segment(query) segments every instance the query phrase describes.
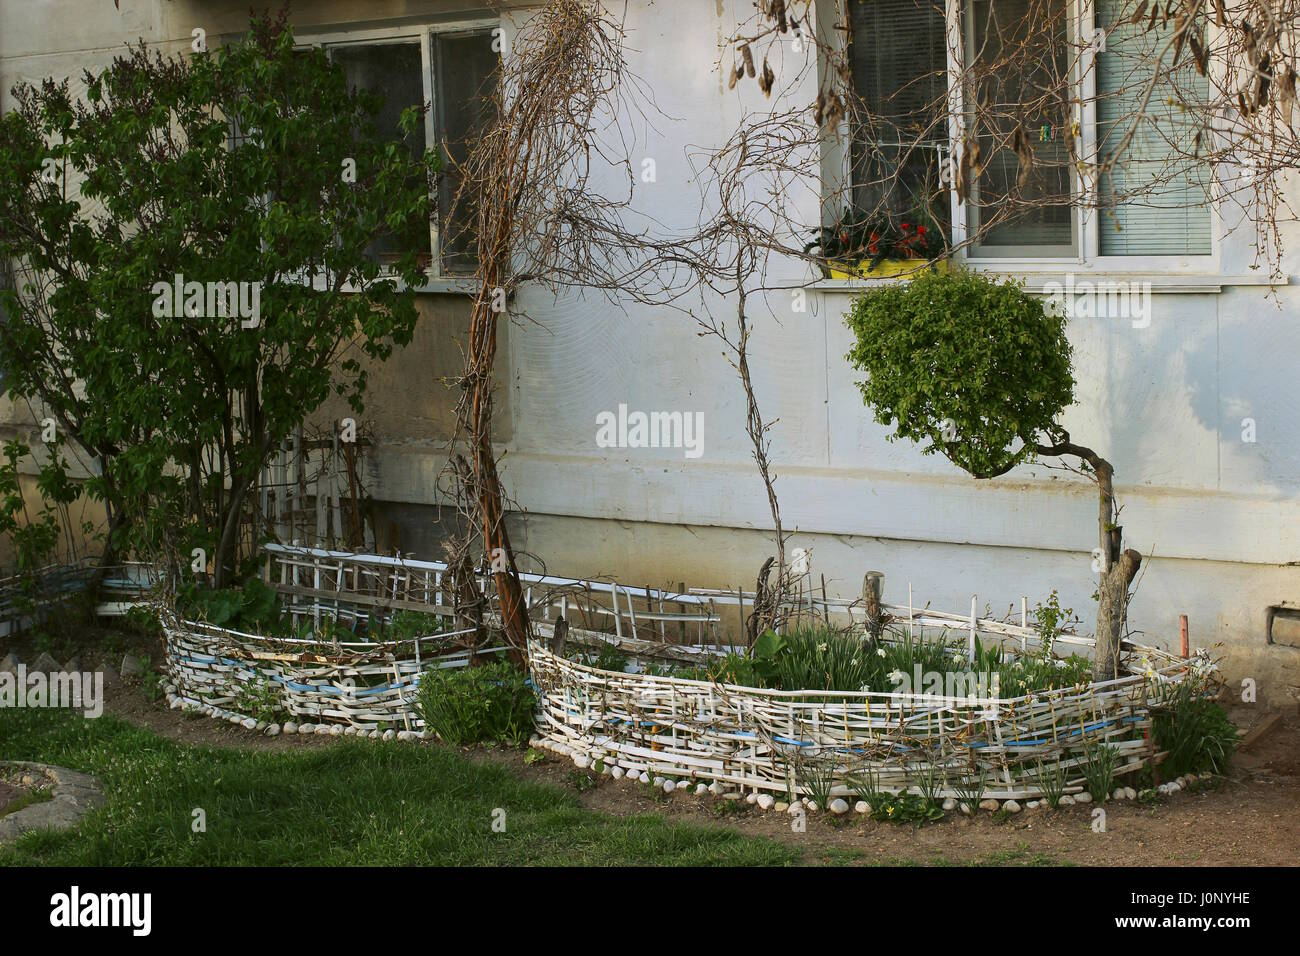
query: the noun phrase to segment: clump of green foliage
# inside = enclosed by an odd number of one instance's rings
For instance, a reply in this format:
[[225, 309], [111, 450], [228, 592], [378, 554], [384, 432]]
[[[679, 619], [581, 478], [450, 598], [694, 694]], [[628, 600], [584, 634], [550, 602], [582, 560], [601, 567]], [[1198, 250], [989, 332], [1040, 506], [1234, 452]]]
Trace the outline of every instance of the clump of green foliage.
[[1109, 798], [1113, 789], [1114, 774], [1119, 752], [1106, 744], [1085, 747], [1084, 776], [1088, 791], [1095, 802], [1103, 802]]
[[1046, 801], [1052, 809], [1058, 808], [1067, 783], [1066, 773], [1058, 761], [1053, 761], [1046, 766], [1039, 760], [1037, 771], [1036, 781], [1043, 794]]
[[428, 730], [436, 734], [445, 742], [458, 745], [494, 741], [518, 744], [526, 741], [534, 726], [534, 694], [525, 674], [507, 662], [496, 662], [477, 667], [436, 669], [425, 672], [420, 679], [417, 708]]
[[1073, 402], [1072, 352], [1064, 316], [1045, 309], [1041, 300], [1025, 291], [1022, 284], [1004, 282], [963, 270], [918, 273], [910, 282], [882, 285], [856, 299], [845, 320], [856, 340], [846, 359], [867, 376], [857, 384], [877, 423], [897, 426], [888, 438], [921, 442], [923, 454], [940, 452], [975, 477], [991, 477], [1033, 458], [1043, 435], [1057, 433], [1057, 416]]
[[277, 633], [283, 629], [281, 608], [277, 592], [257, 577], [248, 578], [239, 588], [207, 588], [192, 579], [182, 584], [177, 593], [177, 605], [184, 616], [199, 619], [218, 627], [265, 634]]
[[445, 619], [439, 615], [406, 609], [402, 609], [395, 612], [378, 630], [375, 637], [387, 641], [402, 641], [439, 634], [446, 629]]
[[[920, 671], [924, 675], [989, 675], [989, 694], [993, 675], [997, 676], [999, 696], [1018, 696], [1086, 683], [1091, 679], [1092, 662], [1078, 655], [1057, 659], [1048, 649], [1013, 657], [1004, 653], [1000, 645], [976, 642], [974, 661], [968, 660], [966, 649], [946, 643], [943, 639], [902, 634], [897, 641], [874, 640], [859, 633], [836, 630], [825, 626], [808, 626], [780, 634], [765, 632], [755, 643], [748, 657], [732, 653], [710, 664], [675, 668], [671, 676], [729, 684], [780, 689], [843, 692], [863, 691], [884, 693], [897, 692]], [[926, 687], [908, 687], [911, 693], [929, 693]]]
[[281, 691], [277, 684], [264, 678], [256, 678], [240, 685], [235, 701], [231, 708], [237, 713], [268, 723], [281, 722], [287, 713]]
[[589, 651], [581, 653], [582, 662], [598, 669], [621, 673], [625, 671], [629, 660], [628, 654], [611, 644], [602, 643], [598, 652], [593, 654]]
[[153, 666], [151, 656], [145, 655], [141, 660], [141, 685], [142, 691], [147, 700], [156, 703], [164, 697], [163, 676]]
[[1183, 682], [1164, 692], [1152, 709], [1153, 727], [1157, 748], [1168, 753], [1160, 767], [1162, 776], [1170, 778], [1189, 773], [1210, 772], [1221, 775], [1226, 772], [1239, 741], [1240, 733], [1223, 707], [1209, 698], [1201, 687], [1192, 682]]
[[897, 794], [887, 793], [877, 795], [875, 801], [869, 801], [872, 819], [883, 822], [921, 824], [942, 819], [944, 815], [941, 805], [934, 800], [923, 795], [910, 793]]

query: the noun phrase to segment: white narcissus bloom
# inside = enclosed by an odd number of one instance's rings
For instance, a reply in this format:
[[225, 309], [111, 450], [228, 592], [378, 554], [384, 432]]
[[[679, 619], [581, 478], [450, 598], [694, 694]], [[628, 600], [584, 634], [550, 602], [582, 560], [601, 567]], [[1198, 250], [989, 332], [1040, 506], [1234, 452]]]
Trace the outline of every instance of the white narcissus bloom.
[[886, 652], [884, 648], [878, 648], [876, 653], [878, 657], [882, 658], [882, 659], [886, 657]]
[[893, 683], [898, 684], [902, 682], [905, 676], [901, 670], [896, 669], [886, 676]]
[[817, 648], [818, 652], [823, 653], [827, 651], [828, 647], [828, 643], [818, 643]]

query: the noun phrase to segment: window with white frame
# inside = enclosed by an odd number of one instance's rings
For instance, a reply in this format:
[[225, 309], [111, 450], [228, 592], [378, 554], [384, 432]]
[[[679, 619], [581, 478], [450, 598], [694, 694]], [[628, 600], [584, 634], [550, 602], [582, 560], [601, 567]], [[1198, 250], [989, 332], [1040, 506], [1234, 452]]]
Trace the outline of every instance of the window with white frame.
[[[461, 195], [457, 168], [467, 157], [469, 143], [486, 118], [500, 55], [494, 47], [495, 21], [478, 21], [471, 23], [335, 34], [303, 41], [324, 48], [329, 58], [344, 69], [349, 86], [382, 95], [384, 104], [375, 120], [379, 135], [404, 140], [414, 157], [437, 147], [442, 159], [434, 221], [427, 231], [421, 225], [406, 235], [388, 234], [373, 243], [367, 253], [381, 262], [391, 261], [404, 251], [416, 248], [432, 276], [471, 274], [476, 267], [475, 211], [471, 196]], [[399, 128], [400, 114], [410, 106], [428, 106], [423, 127], [408, 137]]]
[[[1123, 0], [848, 0], [852, 40], [847, 52], [853, 85], [867, 115], [852, 122], [846, 165], [849, 197], [857, 220], [923, 218], [942, 224], [954, 244], [970, 236], [965, 254], [976, 259], [1002, 258], [1075, 260], [1093, 256], [1209, 256], [1213, 250], [1208, 175], [1185, 161], [1192, 132], [1168, 93], [1176, 70], [1179, 90], [1195, 89], [1190, 57], [1153, 67], [1153, 56], [1168, 39], [1173, 23], [1151, 30], [1128, 22]], [[943, 164], [972, 143], [979, 144], [979, 163], [958, 191]], [[1084, 184], [1068, 136], [1104, 171], [1096, 182]], [[1069, 89], [1068, 100], [1043, 91]]]

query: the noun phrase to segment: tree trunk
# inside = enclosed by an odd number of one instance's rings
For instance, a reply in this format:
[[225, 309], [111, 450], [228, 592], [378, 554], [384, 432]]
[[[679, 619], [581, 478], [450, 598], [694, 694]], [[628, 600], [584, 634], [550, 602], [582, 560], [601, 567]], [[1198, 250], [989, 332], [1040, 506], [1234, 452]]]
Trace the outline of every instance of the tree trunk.
[[1039, 445], [1036, 450], [1039, 455], [1072, 455], [1086, 462], [1091, 467], [1098, 486], [1099, 584], [1094, 657], [1094, 678], [1099, 681], [1113, 679], [1118, 675], [1121, 644], [1126, 628], [1128, 591], [1141, 565], [1141, 554], [1133, 549], [1122, 550], [1122, 528], [1116, 524], [1117, 510], [1113, 486], [1113, 466], [1090, 448], [1072, 443], [1066, 433], [1062, 433], [1062, 440], [1051, 446]]
[[247, 480], [241, 478], [233, 484], [224, 515], [222, 531], [213, 560], [214, 573], [213, 586], [216, 590], [225, 587], [230, 577], [227, 567], [227, 556], [235, 550], [235, 559], [230, 569], [237, 572], [237, 539], [241, 524], [241, 514], [244, 500], [249, 484]]
[[[492, 373], [496, 352], [496, 315], [491, 308], [491, 290], [495, 284], [487, 283], [475, 303], [470, 330], [469, 385], [473, 390], [471, 401], [471, 439], [473, 446], [474, 489], [477, 496], [484, 549], [491, 568], [498, 597], [504, 632], [508, 643], [519, 652], [526, 646], [531, 630], [514, 556], [504, 522], [503, 497], [492, 445], [491, 425], [492, 403]], [[489, 274], [494, 280], [498, 270], [492, 269]]]
[[1118, 676], [1120, 651], [1125, 629], [1129, 588], [1141, 564], [1141, 554], [1135, 550], [1127, 549], [1109, 569], [1101, 572], [1095, 640], [1095, 661], [1094, 676], [1096, 680], [1109, 680]]

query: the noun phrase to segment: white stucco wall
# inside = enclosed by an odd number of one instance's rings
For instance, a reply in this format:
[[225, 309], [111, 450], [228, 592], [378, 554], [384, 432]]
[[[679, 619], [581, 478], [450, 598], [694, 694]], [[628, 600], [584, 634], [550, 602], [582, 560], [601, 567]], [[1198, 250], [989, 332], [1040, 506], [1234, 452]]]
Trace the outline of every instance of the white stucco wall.
[[[1229, 677], [1255, 676], [1277, 704], [1300, 685], [1300, 650], [1265, 643], [1265, 610], [1300, 594], [1300, 288], [1259, 286], [1248, 230], [1225, 238], [1212, 275], [1156, 282], [1149, 328], [1114, 319], [1078, 319], [1070, 323], [1079, 387], [1066, 423], [1077, 440], [1095, 447], [1116, 466], [1127, 543], [1150, 556], [1132, 611], [1132, 625], [1158, 644], [1177, 644], [1177, 614], [1188, 613], [1195, 645], [1223, 643]], [[511, 328], [502, 391], [512, 425], [503, 468], [510, 492], [527, 513], [520, 521], [522, 544], [562, 574], [607, 573], [645, 583], [748, 586], [770, 548], [770, 518], [744, 430], [743, 394], [716, 341], [699, 338], [689, 318], [676, 311], [566, 294], [561, 301], [530, 287], [517, 303], [530, 317]], [[905, 599], [909, 580], [919, 601], [966, 609], [972, 592], [999, 613], [1028, 594], [1031, 605], [1055, 587], [1086, 621], [1093, 615], [1095, 496], [1091, 486], [1029, 466], [994, 482], [975, 482], [942, 459], [887, 440], [861, 402], [844, 356], [850, 340], [841, 319], [854, 290], [819, 281], [802, 264], [773, 262], [768, 276], [810, 286], [807, 313], [793, 313], [785, 290], [752, 300], [752, 364], [764, 415], [772, 421], [773, 454], [784, 520], [835, 593], [856, 594], [865, 569], [885, 571], [887, 600]], [[637, 206], [668, 228], [690, 228], [700, 217], [700, 191], [687, 158], [688, 147], [717, 145], [741, 123], [745, 108], [767, 108], [752, 82], [728, 92], [716, 69], [720, 40], [750, 4], [741, 0], [635, 0], [629, 6], [627, 41], [632, 70], [647, 80], [663, 113], [637, 132], [636, 147], [656, 162], [657, 182], [638, 185]], [[128, 39], [184, 45], [194, 24], [216, 36], [243, 28], [247, 3], [125, 0], [119, 13], [110, 0], [0, 0], [0, 106], [14, 79], [71, 74], [103, 63]], [[596, 416], [623, 403], [633, 410], [702, 412], [705, 453], [692, 461], [673, 449], [603, 449], [596, 446]], [[371, 493], [383, 500], [435, 504], [442, 436], [403, 434], [371, 462]], [[327, 0], [295, 9], [295, 23], [316, 26], [418, 22], [474, 3]], [[385, 409], [411, 388], [409, 380], [368, 404], [382, 434]], [[820, 198], [812, 190], [789, 198], [813, 223]], [[1292, 277], [1300, 231], [1290, 228], [1284, 273]], [[1241, 441], [1243, 417], [1256, 421], [1257, 442]], [[812, 98], [811, 82], [794, 95]]]
[[[1069, 332], [1076, 350], [1077, 402], [1064, 420], [1076, 439], [1095, 447], [1116, 465], [1127, 543], [1151, 557], [1133, 607], [1132, 624], [1158, 643], [1177, 645], [1179, 613], [1188, 613], [1195, 645], [1224, 642], [1230, 676], [1256, 676], [1279, 693], [1300, 684], [1300, 651], [1265, 644], [1266, 607], [1300, 596], [1300, 289], [1258, 286], [1249, 230], [1224, 239], [1213, 278], [1153, 279], [1152, 316], [1146, 329], [1122, 319], [1074, 319]], [[669, 310], [627, 304], [621, 311], [597, 297], [553, 299], [535, 291], [521, 304], [537, 322], [519, 325], [512, 337], [510, 395], [514, 427], [505, 473], [518, 500], [533, 514], [619, 520], [620, 533], [570, 540], [554, 520], [531, 519], [528, 544], [554, 567], [623, 572], [635, 578], [749, 585], [771, 545], [762, 535], [700, 538], [699, 528], [771, 528], [763, 488], [752, 462], [739, 383], [712, 340], [698, 338], [690, 319]], [[851, 339], [841, 320], [853, 291], [818, 281], [806, 314], [794, 314], [785, 290], [751, 303], [753, 367], [760, 403], [770, 421], [783, 518], [838, 593], [855, 595], [868, 567], [885, 571], [887, 598], [903, 600], [910, 580], [917, 595], [953, 609], [968, 607], [972, 592], [999, 611], [1057, 589], [1087, 622], [1093, 614], [1096, 496], [1091, 485], [1032, 466], [994, 482], [975, 482], [939, 456], [924, 456], [910, 443], [889, 443], [862, 403], [844, 356]], [[685, 144], [717, 144], [741, 123], [743, 110], [758, 97], [752, 83], [723, 94], [715, 71], [718, 37], [729, 29], [713, 4], [635, 7], [628, 27], [633, 71], [654, 78], [656, 98], [672, 121], [655, 120], [662, 134], [644, 147], [657, 164], [658, 182], [640, 185], [640, 203], [669, 225], [689, 226], [699, 214], [699, 191], [683, 156]], [[687, 461], [680, 450], [597, 448], [596, 415], [624, 403], [631, 409], [701, 411], [705, 422], [704, 455]], [[770, 268], [813, 281], [800, 263], [771, 263]], [[1284, 271], [1291, 276], [1299, 232], [1292, 229]], [[1255, 419], [1256, 442], [1242, 442], [1243, 418]], [[691, 534], [674, 534], [662, 524], [691, 526]]]

